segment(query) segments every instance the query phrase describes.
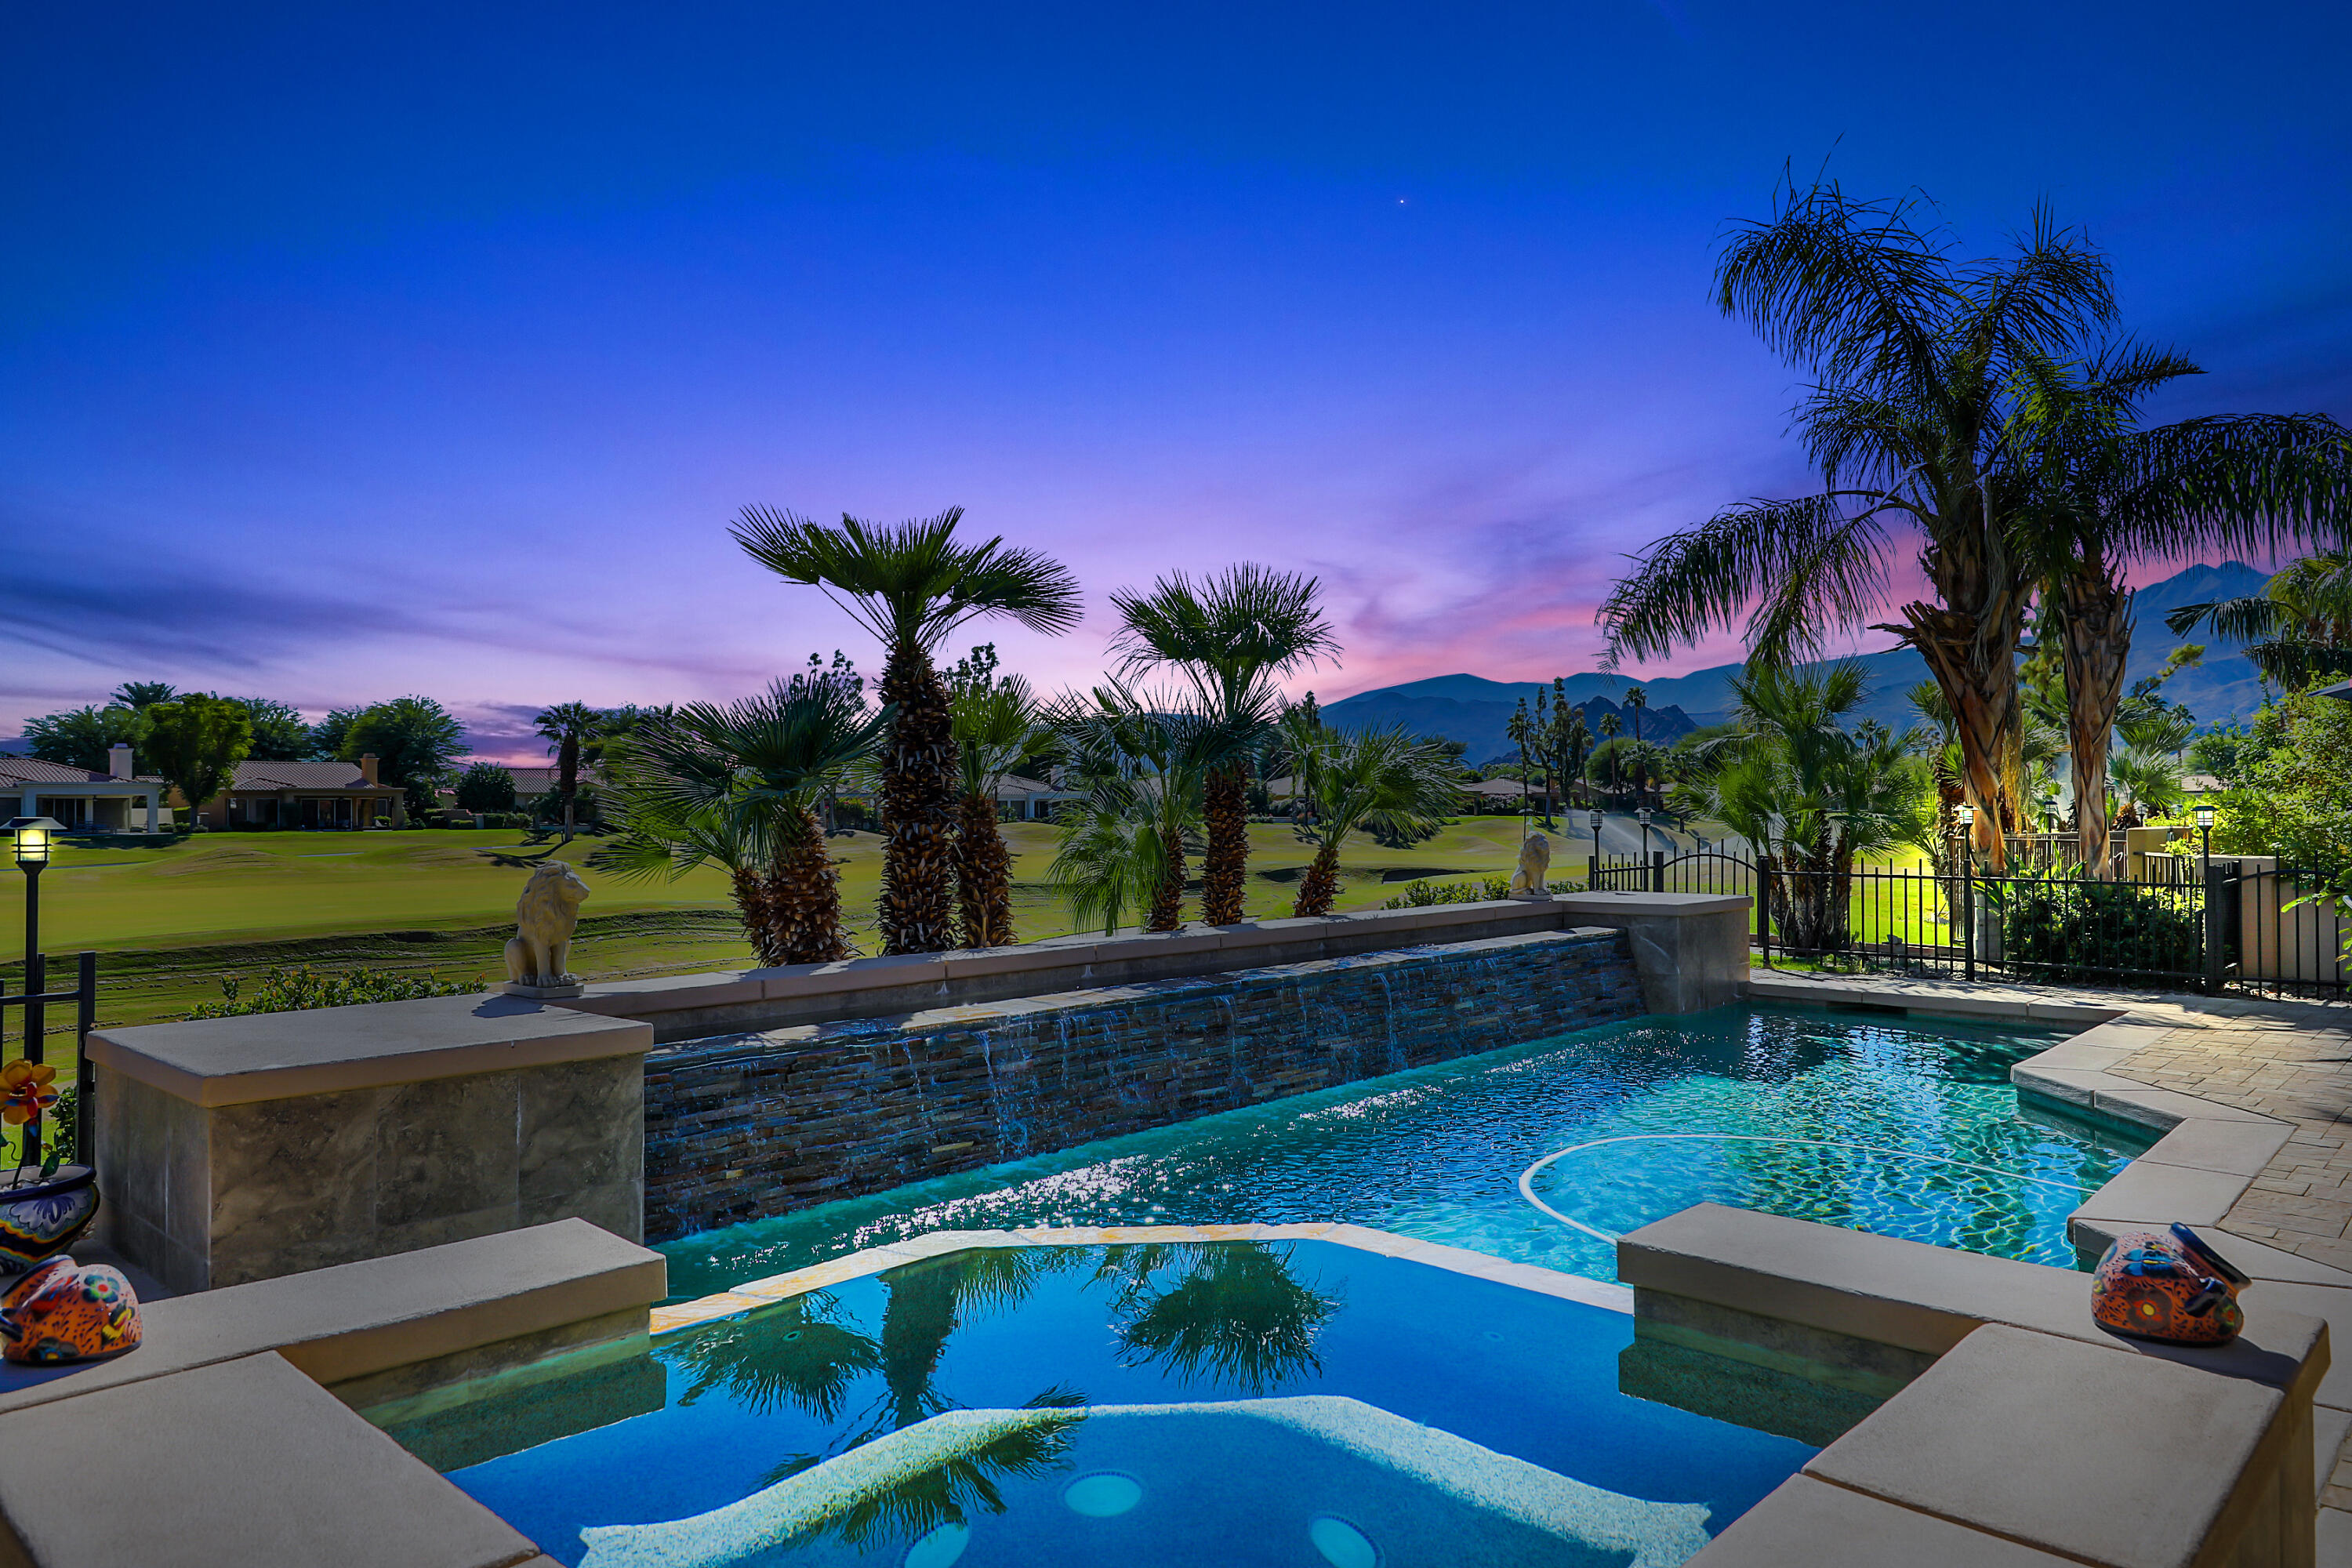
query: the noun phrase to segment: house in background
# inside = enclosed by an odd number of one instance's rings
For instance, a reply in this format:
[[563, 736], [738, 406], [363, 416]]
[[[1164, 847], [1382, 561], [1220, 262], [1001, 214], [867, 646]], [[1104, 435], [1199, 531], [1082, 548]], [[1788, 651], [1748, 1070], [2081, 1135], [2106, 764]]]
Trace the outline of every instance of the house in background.
[[356, 763], [251, 761], [239, 763], [230, 790], [205, 805], [199, 819], [214, 828], [299, 828], [341, 829], [367, 827], [382, 820], [396, 826], [404, 820], [403, 790], [378, 782], [378, 758], [369, 753]]
[[166, 787], [159, 778], [134, 776], [132, 748], [121, 744], [110, 749], [109, 772], [101, 773], [10, 753], [0, 753], [0, 807], [14, 795], [21, 803], [9, 816], [48, 816], [71, 830], [157, 832]]

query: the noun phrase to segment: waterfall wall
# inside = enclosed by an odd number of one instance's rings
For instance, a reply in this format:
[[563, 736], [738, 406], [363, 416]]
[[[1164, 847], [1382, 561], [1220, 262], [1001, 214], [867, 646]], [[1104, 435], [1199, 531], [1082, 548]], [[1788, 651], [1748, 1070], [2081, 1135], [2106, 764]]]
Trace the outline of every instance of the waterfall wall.
[[657, 1048], [645, 1059], [645, 1233], [656, 1241], [1509, 1046], [1643, 1013], [1642, 991], [1623, 931], [1584, 929], [1399, 949], [1265, 968], [693, 1040]]

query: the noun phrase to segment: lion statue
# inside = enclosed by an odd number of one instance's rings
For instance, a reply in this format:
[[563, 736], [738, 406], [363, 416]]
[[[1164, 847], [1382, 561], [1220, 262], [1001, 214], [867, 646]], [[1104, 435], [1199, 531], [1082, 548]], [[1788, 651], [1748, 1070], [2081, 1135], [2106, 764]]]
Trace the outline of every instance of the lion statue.
[[592, 890], [567, 862], [551, 858], [536, 865], [517, 905], [518, 934], [505, 944], [505, 958], [510, 984], [537, 988], [564, 987], [579, 984], [568, 972], [568, 952], [581, 905]]
[[1528, 894], [1542, 895], [1547, 892], [1546, 879], [1551, 855], [1550, 846], [1545, 835], [1539, 832], [1530, 834], [1523, 843], [1517, 868], [1508, 890], [1514, 895]]

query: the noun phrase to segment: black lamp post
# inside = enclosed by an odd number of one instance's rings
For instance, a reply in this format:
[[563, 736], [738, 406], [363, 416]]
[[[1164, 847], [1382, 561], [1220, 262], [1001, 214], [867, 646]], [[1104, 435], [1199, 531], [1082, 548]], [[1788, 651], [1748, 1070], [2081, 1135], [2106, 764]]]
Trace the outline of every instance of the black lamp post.
[[1650, 856], [1652, 811], [1645, 805], [1637, 809], [1636, 816], [1642, 830], [1643, 839], [1643, 857], [1646, 865]]
[[2200, 869], [2210, 868], [2210, 830], [2215, 816], [2215, 808], [2210, 805], [2200, 804], [2194, 807], [2194, 817], [2200, 833]]
[[[26, 994], [23, 1057], [26, 1062], [38, 1065], [43, 1058], [46, 1026], [46, 1003], [37, 999], [46, 993], [45, 966], [39, 944], [38, 903], [38, 876], [50, 860], [53, 836], [64, 826], [47, 816], [17, 816], [5, 825], [14, 837], [15, 860], [26, 878], [24, 986]], [[37, 1114], [25, 1124], [25, 1149], [28, 1156], [38, 1144], [41, 1122]]]

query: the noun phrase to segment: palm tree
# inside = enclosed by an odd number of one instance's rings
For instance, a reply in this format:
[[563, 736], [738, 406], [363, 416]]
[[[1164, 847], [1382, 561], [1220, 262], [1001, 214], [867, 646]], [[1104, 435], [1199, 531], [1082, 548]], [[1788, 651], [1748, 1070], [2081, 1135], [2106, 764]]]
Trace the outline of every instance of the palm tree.
[[1684, 815], [1720, 821], [1752, 846], [1761, 879], [1764, 908], [1786, 946], [1800, 952], [1840, 952], [1851, 944], [1850, 894], [1853, 869], [1859, 857], [1924, 838], [1925, 779], [1913, 755], [1918, 737], [1868, 725], [1845, 728], [1866, 692], [1865, 674], [1859, 665], [1843, 662], [1820, 670], [1756, 663], [1730, 680], [1738, 706], [1734, 731], [1695, 752], [1693, 776], [1677, 788]]
[[1300, 884], [1292, 913], [1297, 918], [1329, 914], [1338, 889], [1338, 863], [1341, 845], [1350, 832], [1383, 818], [1402, 833], [1412, 834], [1458, 808], [1459, 792], [1453, 767], [1441, 743], [1417, 739], [1402, 728], [1324, 732], [1316, 744], [1315, 783], [1317, 853]]
[[956, 687], [950, 697], [951, 723], [958, 748], [961, 820], [956, 842], [958, 882], [964, 947], [978, 948], [1012, 944], [1015, 940], [1010, 902], [1011, 857], [999, 827], [995, 792], [1002, 779], [1052, 750], [1055, 739], [1024, 679], [1016, 675]]
[[1916, 538], [1928, 595], [1902, 606], [1895, 623], [1876, 625], [1922, 654], [1955, 716], [1978, 852], [1998, 869], [2021, 817], [2022, 784], [2015, 658], [2034, 580], [2016, 544], [2039, 484], [2035, 454], [2016, 438], [2030, 365], [2075, 358], [2114, 313], [2109, 266], [2079, 235], [2056, 229], [2041, 212], [2007, 258], [1960, 263], [1943, 237], [1918, 225], [1919, 202], [1861, 203], [1825, 184], [1788, 193], [1770, 221], [1750, 226], [1727, 245], [1717, 268], [1717, 302], [1812, 377], [1795, 416], [1825, 489], [1804, 499], [1741, 502], [1645, 550], [1601, 610], [1611, 660], [1652, 658], [1744, 618], [1751, 661], [1781, 664], [1822, 647], [1832, 634], [1862, 631], [1887, 587], [1899, 535]]
[[1647, 703], [1647, 693], [1643, 687], [1636, 685], [1629, 688], [1625, 699], [1625, 706], [1632, 717], [1633, 736], [1637, 766], [1635, 776], [1636, 805], [1641, 804], [1643, 791], [1647, 780], [1647, 773], [1639, 770], [1642, 754], [1642, 717]]
[[1518, 699], [1515, 712], [1506, 724], [1506, 737], [1518, 746], [1522, 787], [1522, 821], [1529, 815], [1529, 778], [1528, 753], [1531, 744], [1539, 745], [1540, 742], [1526, 698]]
[[[1087, 784], [1087, 800], [1067, 829], [1051, 879], [1071, 889], [1081, 863], [1069, 853], [1079, 842], [1108, 851], [1117, 843], [1158, 855], [1160, 870], [1148, 901], [1146, 930], [1171, 932], [1182, 925], [1181, 902], [1186, 877], [1187, 842], [1202, 822], [1208, 782], [1246, 754], [1274, 723], [1271, 687], [1259, 685], [1237, 709], [1206, 709], [1172, 693], [1143, 694], [1115, 681], [1095, 689], [1089, 698], [1062, 704], [1055, 719], [1067, 769]], [[1108, 892], [1085, 900], [1088, 911], [1104, 912]], [[1125, 824], [1106, 837], [1104, 828]]]
[[557, 758], [557, 792], [562, 804], [562, 842], [568, 845], [574, 836], [579, 768], [583, 745], [602, 733], [606, 715], [584, 703], [575, 701], [553, 705], [540, 711], [533, 720], [536, 733], [550, 742], [548, 751]]
[[[1270, 711], [1270, 683], [1338, 652], [1339, 646], [1319, 607], [1318, 579], [1244, 563], [1195, 582], [1181, 572], [1158, 579], [1146, 595], [1122, 591], [1111, 596], [1123, 622], [1113, 644], [1125, 654], [1124, 674], [1133, 676], [1160, 666], [1173, 666], [1187, 679], [1205, 712], [1225, 717]], [[1202, 883], [1203, 921], [1215, 926], [1242, 921], [1246, 871], [1248, 757], [1244, 750], [1213, 771], [1206, 784], [1204, 804], [1207, 835]]]
[[956, 947], [954, 833], [958, 772], [947, 693], [931, 660], [939, 643], [955, 627], [978, 616], [1003, 613], [1030, 630], [1057, 634], [1076, 625], [1080, 616], [1077, 583], [1065, 568], [1037, 552], [1006, 549], [999, 537], [971, 546], [954, 538], [961, 508], [885, 529], [845, 514], [839, 526], [819, 524], [787, 511], [754, 507], [745, 509], [730, 532], [748, 554], [787, 582], [817, 586], [884, 644], [887, 657], [878, 692], [894, 717], [880, 766], [880, 813], [886, 839], [879, 921], [887, 954], [940, 952]]
[[2338, 548], [2295, 560], [2272, 577], [2262, 594], [2182, 606], [2167, 618], [2168, 627], [2179, 636], [2203, 626], [2215, 637], [2243, 643], [2245, 655], [2266, 681], [2292, 690], [2316, 679], [2332, 679], [2352, 673], [2352, 552]]
[[1598, 731], [1602, 739], [1601, 750], [1609, 750], [1611, 753], [1611, 793], [1613, 797], [1619, 791], [1621, 782], [1617, 773], [1622, 758], [1622, 752], [1609, 748], [1608, 742], [1620, 734], [1623, 726], [1614, 712], [1604, 713], [1599, 722]]
[[2214, 552], [2266, 552], [2324, 536], [2340, 537], [2352, 517], [2352, 468], [2345, 429], [2323, 416], [2251, 416], [2196, 418], [2145, 430], [2132, 426], [2138, 405], [2149, 394], [2200, 369], [2177, 353], [2126, 343], [2067, 365], [2026, 357], [2020, 368], [2029, 386], [2018, 416], [2022, 439], [2039, 464], [2039, 479], [2016, 542], [2040, 588], [2043, 643], [2054, 635], [2063, 671], [2081, 859], [2089, 868], [2105, 865], [2107, 755], [2123, 694], [2133, 626], [2125, 570], [2137, 561], [2194, 559]]
[[875, 753], [893, 717], [888, 709], [869, 715], [856, 691], [831, 683], [799, 688], [777, 681], [765, 695], [724, 707], [700, 702], [641, 723], [612, 757], [612, 782], [625, 829], [618, 839], [599, 848], [592, 864], [625, 875], [677, 877], [705, 862], [724, 866], [748, 933], [763, 964], [830, 962], [852, 956], [842, 930], [837, 877], [813, 804], [825, 779]]

